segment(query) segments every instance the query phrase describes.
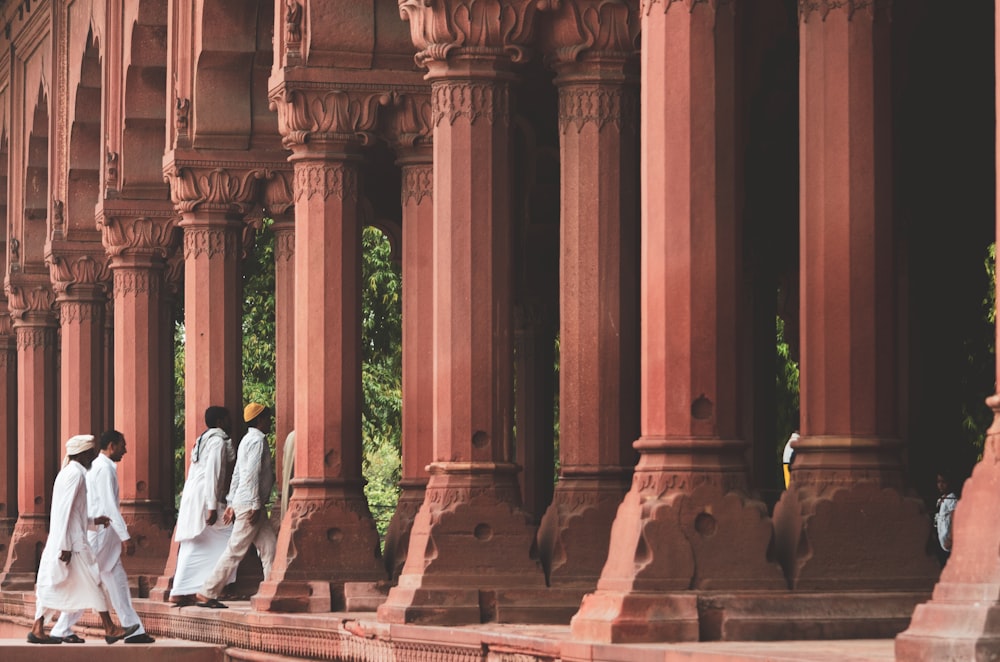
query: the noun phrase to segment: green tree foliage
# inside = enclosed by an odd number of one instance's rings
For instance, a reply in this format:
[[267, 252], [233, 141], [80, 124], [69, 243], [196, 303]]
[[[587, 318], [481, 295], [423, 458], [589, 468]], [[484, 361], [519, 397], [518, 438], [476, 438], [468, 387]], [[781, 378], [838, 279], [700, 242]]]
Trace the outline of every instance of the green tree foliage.
[[780, 459], [785, 444], [791, 433], [798, 428], [799, 412], [799, 364], [792, 359], [789, 344], [785, 341], [784, 333], [785, 323], [781, 317], [776, 317], [776, 395], [777, 413], [776, 428], [778, 437], [776, 441], [776, 453]]

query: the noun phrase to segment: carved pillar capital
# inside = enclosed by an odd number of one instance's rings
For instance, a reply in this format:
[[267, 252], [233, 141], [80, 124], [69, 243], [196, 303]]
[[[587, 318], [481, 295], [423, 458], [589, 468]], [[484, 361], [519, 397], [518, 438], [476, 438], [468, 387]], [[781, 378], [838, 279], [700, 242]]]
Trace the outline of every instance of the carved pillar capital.
[[401, 160], [402, 170], [401, 202], [404, 207], [412, 200], [419, 205], [426, 198], [433, 198], [433, 163], [429, 161], [417, 161], [414, 157], [405, 161]]
[[7, 283], [6, 287], [10, 314], [15, 323], [36, 317], [54, 318], [54, 311], [55, 295], [49, 283], [38, 279], [18, 279]]
[[325, 200], [332, 196], [340, 200], [357, 201], [359, 197], [357, 168], [348, 162], [307, 159], [295, 162], [295, 194], [296, 202], [307, 200], [317, 196]]
[[57, 300], [61, 300], [78, 293], [86, 298], [102, 299], [110, 281], [109, 259], [105, 253], [83, 252], [78, 251], [60, 251], [46, 256], [46, 263], [49, 267], [50, 277]]
[[215, 211], [245, 215], [258, 203], [258, 195], [261, 181], [274, 177], [274, 170], [261, 163], [253, 162], [239, 163], [175, 157], [164, 167], [164, 178], [170, 185], [172, 202], [178, 212]]
[[295, 248], [295, 233], [294, 220], [287, 218], [277, 218], [272, 226], [272, 230], [275, 236], [274, 251], [274, 258], [276, 263], [289, 262], [294, 258]]
[[509, 86], [499, 81], [480, 80], [444, 79], [435, 81], [432, 88], [433, 102], [433, 123], [435, 127], [446, 121], [451, 125], [460, 117], [465, 117], [473, 125], [482, 119], [491, 124], [502, 123], [509, 124], [510, 114]]
[[112, 269], [120, 258], [142, 256], [153, 258], [165, 259], [176, 242], [177, 214], [171, 209], [147, 210], [136, 209], [132, 210], [105, 208], [99, 210], [97, 222], [102, 232], [102, 241], [106, 251], [112, 257]]
[[848, 20], [852, 20], [858, 11], [864, 10], [870, 18], [874, 18], [878, 13], [891, 11], [892, 0], [799, 0], [799, 15], [802, 22], [807, 22], [814, 13], [819, 15], [821, 20], [825, 21], [831, 12], [837, 10], [846, 11]]
[[340, 85], [324, 82], [286, 81], [270, 93], [270, 108], [278, 113], [279, 129], [284, 147], [291, 149], [310, 143], [344, 143], [354, 145], [362, 145], [371, 143], [378, 116], [378, 108], [392, 97], [387, 87], [362, 84]]
[[262, 181], [262, 198], [263, 208], [266, 213], [275, 218], [286, 213], [294, 205], [294, 197], [293, 186], [294, 174], [292, 165], [288, 164], [288, 168], [272, 171], [271, 176]]
[[412, 42], [419, 50], [415, 57], [417, 65], [430, 68], [432, 75], [451, 59], [481, 58], [494, 59], [504, 56], [514, 63], [525, 61], [528, 57], [527, 47], [532, 39], [538, 12], [559, 8], [560, 0], [442, 0], [436, 3], [423, 0], [399, 0], [400, 17], [409, 22]]
[[401, 93], [392, 93], [386, 100], [386, 128], [384, 132], [385, 138], [401, 157], [406, 151], [421, 145], [431, 145], [433, 140], [433, 118], [431, 89], [429, 85], [425, 90]]
[[638, 54], [638, 40], [641, 23], [637, 0], [577, 0], [563, 3], [558, 11], [552, 13], [549, 21], [544, 24], [545, 32], [540, 38], [544, 45], [547, 62], [558, 69], [562, 66], [586, 60], [609, 60], [622, 63]]
[[206, 255], [209, 259], [219, 257], [239, 257], [243, 251], [242, 234], [234, 223], [232, 226], [199, 225], [185, 226], [183, 236], [183, 255], [185, 259], [196, 259]]

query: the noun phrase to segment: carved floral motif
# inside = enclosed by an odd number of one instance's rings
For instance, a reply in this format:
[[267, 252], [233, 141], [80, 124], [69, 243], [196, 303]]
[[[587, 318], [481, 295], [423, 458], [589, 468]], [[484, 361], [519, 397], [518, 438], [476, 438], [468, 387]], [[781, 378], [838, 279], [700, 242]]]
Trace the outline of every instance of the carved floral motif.
[[279, 130], [285, 147], [290, 148], [310, 141], [327, 140], [369, 143], [373, 137], [372, 132], [376, 124], [378, 107], [386, 101], [388, 92], [383, 88], [361, 86], [332, 89], [325, 85], [316, 87], [281, 88], [270, 95], [270, 108], [278, 113]]
[[559, 88], [559, 121], [560, 131], [564, 133], [572, 127], [579, 133], [587, 123], [593, 123], [600, 132], [606, 125], [611, 124], [620, 132], [624, 126], [635, 126], [638, 122], [638, 99], [637, 92], [634, 88], [622, 86], [574, 85], [564, 85]]
[[273, 216], [278, 216], [285, 213], [294, 203], [293, 183], [294, 173], [291, 167], [286, 170], [276, 170], [271, 177], [267, 178], [262, 185], [263, 189], [263, 206], [268, 213]]
[[54, 289], [57, 295], [67, 292], [70, 288], [76, 285], [101, 285], [107, 283], [110, 279], [108, 260], [103, 258], [100, 262], [89, 255], [50, 255], [46, 259]]
[[134, 296], [142, 294], [154, 297], [160, 293], [160, 286], [162, 277], [160, 271], [149, 269], [142, 269], [125, 268], [114, 270], [114, 292], [116, 298]]
[[634, 55], [638, 52], [637, 41], [640, 28], [637, 0], [577, 0], [563, 4], [559, 12], [554, 15], [551, 38], [553, 50], [549, 55], [549, 61], [555, 65], [577, 61], [583, 55], [606, 57], [626, 58]]
[[561, 0], [441, 0], [435, 3], [424, 0], [399, 0], [400, 17], [409, 22], [412, 42], [420, 50], [415, 57], [417, 64], [424, 67], [431, 60], [444, 61], [458, 48], [463, 54], [482, 54], [492, 57], [504, 52], [513, 62], [523, 62], [527, 55], [525, 46], [532, 38], [537, 12], [558, 8]]
[[[662, 4], [664, 13], [674, 5], [683, 6], [687, 11], [692, 12], [697, 5], [708, 5], [713, 11], [717, 11], [720, 6], [730, 5], [736, 0], [642, 0], [642, 5], [640, 11], [641, 15], [648, 15], [656, 4]], [[835, 2], [839, 0], [832, 0]]]
[[420, 164], [418, 165], [405, 165], [402, 170], [401, 202], [404, 207], [412, 200], [419, 206], [425, 198], [433, 198], [433, 164]]
[[320, 196], [325, 200], [332, 195], [341, 200], [357, 201], [358, 197], [358, 183], [357, 170], [353, 167], [340, 163], [310, 162], [298, 162], [295, 166], [295, 192], [296, 200], [309, 199], [315, 196]]
[[295, 249], [295, 237], [294, 226], [291, 224], [280, 225], [275, 223], [273, 230], [275, 235], [274, 252], [275, 262], [285, 262], [289, 261], [294, 257]]
[[430, 88], [429, 85], [426, 93], [417, 93], [391, 94], [385, 100], [385, 104], [388, 108], [388, 118], [386, 132], [386, 140], [397, 149], [411, 148], [419, 144], [426, 145], [432, 143], [433, 133], [433, 115]]
[[161, 217], [105, 216], [99, 220], [103, 244], [109, 255], [113, 257], [129, 253], [140, 253], [158, 256], [162, 258], [166, 257], [174, 241], [174, 233], [177, 227], [177, 219], [173, 217]]
[[508, 122], [510, 114], [509, 91], [507, 84], [484, 81], [454, 81], [442, 80], [434, 83], [432, 87], [433, 105], [433, 125], [438, 126], [445, 118], [451, 125], [460, 117], [466, 117], [470, 124], [475, 124], [481, 118], [493, 124], [499, 121]]
[[8, 305], [12, 319], [23, 319], [27, 313], [42, 313], [52, 311], [55, 301], [55, 297], [51, 288], [41, 284], [31, 285], [23, 285], [10, 284], [8, 288]]
[[104, 301], [95, 301], [89, 302], [73, 300], [59, 302], [59, 313], [61, 324], [78, 324], [82, 323], [102, 320], [106, 305]]
[[56, 330], [54, 326], [16, 326], [15, 331], [17, 350], [36, 349], [50, 347], [54, 347], [56, 343]]
[[891, 6], [891, 0], [799, 0], [799, 13], [802, 21], [806, 23], [812, 13], [818, 12], [824, 22], [831, 11], [842, 9], [847, 10], [848, 20], [852, 19], [857, 11], [866, 10], [867, 14], [872, 17], [881, 10], [888, 10]]
[[245, 213], [255, 200], [258, 188], [258, 182], [272, 174], [270, 170], [262, 168], [243, 169], [213, 166], [202, 167], [174, 164], [167, 167], [164, 172], [164, 177], [170, 184], [172, 201], [179, 212], [190, 212], [200, 208]]
[[237, 257], [242, 247], [242, 237], [240, 228], [190, 227], [184, 229], [183, 244], [184, 259], [197, 259], [205, 255], [210, 259], [217, 257]]

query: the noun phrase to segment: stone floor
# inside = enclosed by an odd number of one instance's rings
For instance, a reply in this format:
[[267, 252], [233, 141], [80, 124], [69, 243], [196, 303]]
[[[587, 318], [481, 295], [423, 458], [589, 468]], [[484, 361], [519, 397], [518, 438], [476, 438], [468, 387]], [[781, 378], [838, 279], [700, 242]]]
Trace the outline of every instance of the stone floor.
[[886, 662], [894, 659], [893, 640], [865, 640], [758, 642], [712, 642], [669, 644], [623, 645], [594, 644], [572, 640], [568, 626], [512, 625], [491, 624], [450, 628], [376, 623], [373, 613], [277, 614], [253, 612], [246, 602], [232, 602], [227, 610], [211, 610], [195, 607], [177, 609], [163, 603], [139, 600], [135, 603], [147, 629], [159, 639], [152, 646], [105, 645], [96, 626], [96, 617], [86, 617], [82, 634], [89, 639], [86, 645], [39, 646], [27, 644], [24, 638], [32, 609], [33, 595], [5, 593], [0, 595], [0, 659], [4, 662], [57, 660], [61, 662], [99, 659], [103, 662], [130, 661], [211, 662], [310, 659], [361, 662], [399, 661], [526, 662], [530, 660], [578, 662]]

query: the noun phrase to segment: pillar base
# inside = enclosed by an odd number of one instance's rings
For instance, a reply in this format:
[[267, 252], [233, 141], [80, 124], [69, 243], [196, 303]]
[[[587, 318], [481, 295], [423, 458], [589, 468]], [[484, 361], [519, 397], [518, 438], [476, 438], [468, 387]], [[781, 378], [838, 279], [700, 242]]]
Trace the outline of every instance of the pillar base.
[[262, 611], [325, 611], [342, 608], [344, 582], [377, 582], [387, 579], [382, 563], [379, 538], [360, 484], [350, 483], [321, 486], [311, 485], [304, 478], [293, 482], [294, 491], [281, 526], [277, 542], [277, 552], [271, 575], [263, 582], [251, 602], [253, 608]]
[[571, 473], [564, 468], [556, 487], [552, 502], [542, 519], [537, 537], [540, 557], [550, 586], [586, 586], [590, 591], [595, 588], [607, 557], [612, 525], [619, 506], [627, 491], [631, 471], [616, 467], [602, 472], [582, 473]]
[[831, 591], [885, 589], [889, 590], [930, 591], [939, 574], [938, 560], [926, 553], [926, 543], [931, 535], [930, 519], [917, 499], [906, 498], [893, 488], [881, 488], [873, 483], [844, 482], [833, 485], [816, 484], [796, 485], [797, 477], [793, 469], [791, 487], [783, 494], [774, 511], [776, 553], [783, 564], [790, 587], [797, 590], [827, 590]]
[[939, 599], [939, 591], [935, 591], [934, 598], [931, 602], [917, 606], [908, 629], [897, 637], [895, 643], [896, 659], [917, 662], [935, 662], [939, 660], [993, 660], [1000, 657], [1000, 628], [995, 624], [1000, 623], [1000, 604], [997, 600], [999, 585], [992, 588], [993, 597], [978, 603], [970, 601], [947, 602]]
[[574, 639], [607, 643], [629, 643], [697, 641], [699, 637], [699, 624], [697, 596], [694, 592], [675, 593], [647, 592], [619, 592], [599, 591], [585, 597], [578, 612], [571, 620], [571, 631]]
[[530, 590], [522, 595], [524, 609], [531, 610], [530, 589], [545, 589], [544, 576], [539, 563], [533, 556], [534, 530], [530, 523], [530, 515], [520, 508], [520, 495], [515, 476], [517, 466], [487, 462], [432, 464], [424, 502], [414, 521], [407, 560], [398, 585], [391, 590], [387, 602], [378, 609], [379, 621], [391, 623], [431, 623], [451, 625], [478, 623], [496, 619], [497, 611], [490, 607], [490, 596], [502, 590], [510, 600], [504, 608], [511, 614], [515, 613], [519, 591]]
[[164, 514], [158, 510], [132, 509], [123, 503], [122, 514], [128, 528], [129, 534], [135, 545], [135, 553], [122, 559], [127, 574], [131, 577], [147, 576], [152, 584], [164, 571], [164, 566], [171, 552], [172, 530], [166, 526]]
[[13, 531], [16, 524], [16, 518], [2, 518], [0, 521], [0, 559], [6, 560], [8, 554]]
[[406, 561], [413, 522], [425, 497], [426, 480], [408, 482], [400, 481], [402, 489], [395, 512], [386, 531], [384, 551], [384, 563], [390, 579], [394, 581], [399, 578]]
[[43, 515], [22, 515], [17, 520], [10, 538], [8, 554], [4, 570], [0, 577], [0, 589], [7, 591], [33, 591], [40, 558], [48, 536], [48, 517]]

